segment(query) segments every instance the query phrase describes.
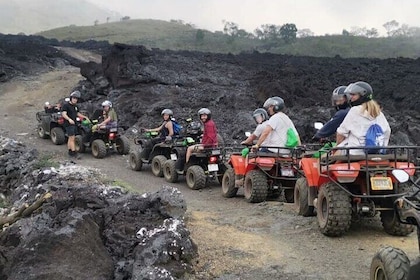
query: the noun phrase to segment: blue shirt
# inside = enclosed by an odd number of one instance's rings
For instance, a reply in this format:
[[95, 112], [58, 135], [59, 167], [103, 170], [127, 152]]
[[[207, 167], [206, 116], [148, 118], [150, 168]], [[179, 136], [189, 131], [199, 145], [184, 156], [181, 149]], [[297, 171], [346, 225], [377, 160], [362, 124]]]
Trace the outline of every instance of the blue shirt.
[[337, 130], [337, 129], [341, 124], [346, 116], [350, 109], [351, 108], [345, 108], [347, 109], [342, 109], [337, 111], [333, 117], [315, 134], [315, 138], [319, 139], [329, 137], [335, 134]]

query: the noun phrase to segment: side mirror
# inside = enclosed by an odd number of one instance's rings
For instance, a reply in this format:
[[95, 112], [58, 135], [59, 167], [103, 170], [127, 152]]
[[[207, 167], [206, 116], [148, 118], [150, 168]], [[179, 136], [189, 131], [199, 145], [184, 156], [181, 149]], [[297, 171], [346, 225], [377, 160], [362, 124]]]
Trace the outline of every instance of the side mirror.
[[321, 122], [315, 122], [314, 124], [314, 128], [318, 130], [322, 128], [323, 127], [323, 123]]
[[245, 131], [245, 136], [247, 137], [251, 136], [251, 132], [247, 131], [246, 133]]
[[408, 173], [407, 173], [403, 170], [399, 169], [395, 169], [391, 171], [393, 175], [400, 183], [404, 183], [408, 181], [410, 177], [409, 177]]

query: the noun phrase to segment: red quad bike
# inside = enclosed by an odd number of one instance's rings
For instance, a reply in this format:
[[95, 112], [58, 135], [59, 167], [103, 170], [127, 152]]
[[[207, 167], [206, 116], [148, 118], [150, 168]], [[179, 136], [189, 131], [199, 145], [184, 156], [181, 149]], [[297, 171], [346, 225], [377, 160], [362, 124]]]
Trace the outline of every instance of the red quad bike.
[[400, 222], [394, 209], [394, 202], [409, 190], [409, 185], [399, 182], [391, 172], [396, 169], [402, 169], [412, 177], [419, 168], [416, 161], [420, 147], [416, 146], [389, 146], [380, 148], [386, 150], [386, 154], [374, 154], [350, 155], [351, 150], [363, 151], [366, 147], [334, 148], [319, 158], [304, 158], [299, 162], [305, 177], [298, 180], [295, 187], [295, 198], [299, 213], [304, 216], [313, 215], [315, 206], [320, 230], [325, 236], [340, 236], [347, 232], [353, 219], [365, 216], [374, 217], [379, 210], [384, 229], [388, 234], [399, 236], [405, 236], [413, 232], [414, 227]]
[[[419, 279], [420, 275], [420, 257], [410, 265], [410, 261], [406, 254], [401, 250], [387, 245], [379, 250], [372, 259], [370, 271], [370, 280], [392, 280], [396, 279], [413, 280]], [[419, 248], [420, 252], [420, 186], [405, 172], [401, 170], [395, 170], [391, 173], [397, 178], [400, 183], [404, 183], [410, 180], [411, 184], [413, 187], [410, 192], [395, 201], [394, 206], [398, 217], [401, 223], [413, 225], [417, 227], [417, 233]]]
[[39, 137], [43, 139], [51, 138], [51, 141], [56, 145], [61, 145], [66, 142], [66, 138], [65, 131], [63, 126], [64, 122], [64, 119], [60, 112], [52, 113], [48, 113], [41, 111], [36, 113], [36, 117], [38, 121], [37, 132]]
[[[229, 198], [236, 196], [237, 192], [240, 187], [244, 187], [244, 195], [247, 202], [256, 203], [264, 201], [268, 198], [276, 198], [280, 196], [283, 189], [286, 201], [291, 204], [294, 200], [294, 188], [296, 181], [300, 175], [298, 169], [298, 149], [282, 147], [262, 147], [277, 149], [277, 153], [269, 152], [250, 152], [245, 158], [241, 153], [233, 152], [228, 161], [228, 168], [224, 174], [222, 181], [222, 195]], [[283, 153], [286, 149], [290, 152]]]

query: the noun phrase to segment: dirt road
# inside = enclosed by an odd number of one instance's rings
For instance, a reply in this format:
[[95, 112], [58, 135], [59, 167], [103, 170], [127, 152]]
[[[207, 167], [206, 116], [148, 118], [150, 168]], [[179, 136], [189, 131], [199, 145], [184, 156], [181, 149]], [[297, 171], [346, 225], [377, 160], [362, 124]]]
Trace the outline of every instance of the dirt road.
[[[278, 201], [272, 201], [256, 204], [248, 204], [241, 196], [231, 199], [222, 198], [220, 187], [216, 183], [200, 191], [190, 190], [182, 180], [177, 184], [168, 184], [161, 178], [155, 178], [147, 168], [139, 173], [129, 169], [126, 157], [115, 154], [101, 160], [95, 159], [87, 153], [77, 164], [99, 168], [106, 177], [115, 180], [116, 184], [125, 184], [140, 192], [154, 191], [163, 185], [171, 185], [179, 188], [185, 197], [188, 205], [187, 222], [193, 238], [198, 245], [200, 257], [196, 261], [197, 275], [189, 278], [194, 279], [368, 279], [371, 258], [381, 245], [392, 245], [403, 249], [412, 259], [419, 253], [415, 234], [403, 238], [389, 236], [383, 231], [378, 216], [353, 225], [349, 233], [339, 238], [329, 238], [322, 235], [317, 228], [316, 217], [307, 218], [296, 216], [292, 205]], [[54, 146], [50, 140], [39, 139], [36, 134], [36, 124], [35, 113], [41, 109], [45, 101], [54, 102], [67, 95], [81, 78], [78, 68], [68, 67], [34, 77], [17, 78], [5, 84], [0, 84], [0, 114], [2, 118], [0, 125], [0, 133], [23, 142], [38, 149], [43, 153], [51, 153], [58, 162], [66, 160], [66, 146]]]

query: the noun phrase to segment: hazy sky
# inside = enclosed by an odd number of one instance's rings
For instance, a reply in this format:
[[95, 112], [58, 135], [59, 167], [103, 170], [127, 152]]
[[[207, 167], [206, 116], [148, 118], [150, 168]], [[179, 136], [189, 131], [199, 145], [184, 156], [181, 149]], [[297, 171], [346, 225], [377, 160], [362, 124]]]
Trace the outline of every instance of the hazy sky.
[[343, 29], [349, 30], [354, 26], [372, 28], [377, 28], [381, 34], [385, 34], [385, 29], [381, 26], [386, 22], [395, 20], [401, 24], [405, 23], [411, 26], [420, 26], [420, 1], [416, 0], [87, 0], [132, 18], [145, 18], [166, 20], [175, 19], [181, 19], [188, 23], [194, 23], [197, 27], [214, 31], [223, 29], [222, 19], [237, 23], [239, 27], [251, 32], [261, 25], [267, 23], [279, 25], [287, 23], [295, 23], [298, 29], [309, 28], [318, 35], [341, 33]]

